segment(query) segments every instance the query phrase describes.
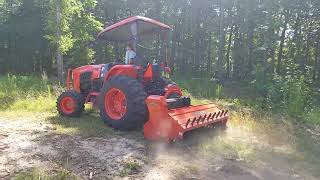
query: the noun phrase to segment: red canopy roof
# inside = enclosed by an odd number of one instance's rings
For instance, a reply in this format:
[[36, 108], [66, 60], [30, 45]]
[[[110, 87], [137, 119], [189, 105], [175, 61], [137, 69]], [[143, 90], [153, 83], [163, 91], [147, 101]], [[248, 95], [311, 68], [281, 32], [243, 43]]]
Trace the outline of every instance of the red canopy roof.
[[123, 20], [106, 28], [103, 30], [98, 34], [98, 38], [100, 38], [112, 41], [127, 41], [131, 39], [132, 38], [131, 36], [130, 29], [129, 27], [131, 23], [136, 22], [137, 22], [138, 29], [138, 33], [141, 39], [144, 36], [156, 33], [160, 33], [164, 31], [167, 31], [171, 29], [170, 26], [167, 25], [155, 20], [146, 17], [138, 16], [134, 16]]

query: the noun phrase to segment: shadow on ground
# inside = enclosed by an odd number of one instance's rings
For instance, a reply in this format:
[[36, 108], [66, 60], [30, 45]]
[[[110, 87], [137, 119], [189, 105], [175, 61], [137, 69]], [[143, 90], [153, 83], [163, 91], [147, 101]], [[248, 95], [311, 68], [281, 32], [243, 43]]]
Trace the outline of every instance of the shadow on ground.
[[131, 131], [127, 132], [123, 132], [118, 130], [116, 130], [107, 126], [100, 117], [98, 112], [97, 112], [93, 110], [89, 110], [89, 111], [84, 112], [81, 117], [76, 118], [72, 118], [64, 117], [57, 115], [53, 115], [46, 118], [46, 121], [50, 122], [56, 129], [56, 133], [64, 134], [68, 134], [79, 135], [83, 137], [103, 137], [108, 136], [112, 137], [112, 135], [120, 135], [130, 139], [134, 138], [138, 139], [142, 139], [142, 129], [140, 130]]

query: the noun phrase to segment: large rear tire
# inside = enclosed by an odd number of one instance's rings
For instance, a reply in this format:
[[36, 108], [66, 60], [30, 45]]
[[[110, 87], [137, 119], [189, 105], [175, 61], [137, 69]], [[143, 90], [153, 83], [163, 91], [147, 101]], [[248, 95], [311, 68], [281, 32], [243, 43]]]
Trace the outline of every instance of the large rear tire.
[[79, 117], [84, 110], [85, 107], [84, 106], [85, 101], [83, 96], [79, 93], [75, 91], [65, 91], [67, 92], [63, 92], [59, 97], [57, 101], [57, 109], [60, 115], [68, 117]]
[[148, 115], [147, 107], [145, 101], [147, 96], [142, 85], [136, 80], [132, 78], [125, 76], [116, 76], [107, 81], [103, 87], [99, 96], [99, 101], [100, 115], [106, 124], [116, 129], [123, 130], [130, 130], [138, 128], [143, 126], [147, 119]]

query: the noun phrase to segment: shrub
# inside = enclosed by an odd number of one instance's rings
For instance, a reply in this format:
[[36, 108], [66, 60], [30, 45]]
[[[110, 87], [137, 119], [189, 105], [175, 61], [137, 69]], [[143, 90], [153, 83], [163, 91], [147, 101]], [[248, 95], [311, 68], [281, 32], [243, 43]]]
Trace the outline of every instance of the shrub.
[[56, 94], [52, 94], [52, 92], [59, 93], [61, 89], [51, 85], [51, 84], [48, 80], [44, 80], [40, 77], [36, 76], [17, 76], [8, 74], [8, 75], [0, 77], [0, 110], [7, 110], [9, 109], [16, 110], [39, 111], [37, 110], [43, 111], [41, 110], [47, 111], [53, 107], [55, 103]]

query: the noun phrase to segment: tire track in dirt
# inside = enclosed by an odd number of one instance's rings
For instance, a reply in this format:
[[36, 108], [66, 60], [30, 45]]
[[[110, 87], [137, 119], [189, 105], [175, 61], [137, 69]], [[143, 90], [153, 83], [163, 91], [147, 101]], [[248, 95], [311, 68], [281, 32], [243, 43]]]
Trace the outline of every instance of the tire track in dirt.
[[36, 123], [26, 120], [14, 120], [12, 121], [0, 119], [0, 149], [1, 153], [0, 158], [0, 179], [4, 179], [12, 177], [23, 170], [27, 170], [36, 167], [40, 167], [50, 171], [62, 167], [69, 170], [78, 177], [85, 179], [89, 178], [89, 176], [103, 178], [115, 178], [123, 171], [128, 163], [136, 163], [142, 166], [146, 158], [144, 144], [140, 142], [115, 135], [108, 137], [99, 137], [85, 138], [75, 135], [62, 135], [54, 134], [54, 129], [51, 124]]

